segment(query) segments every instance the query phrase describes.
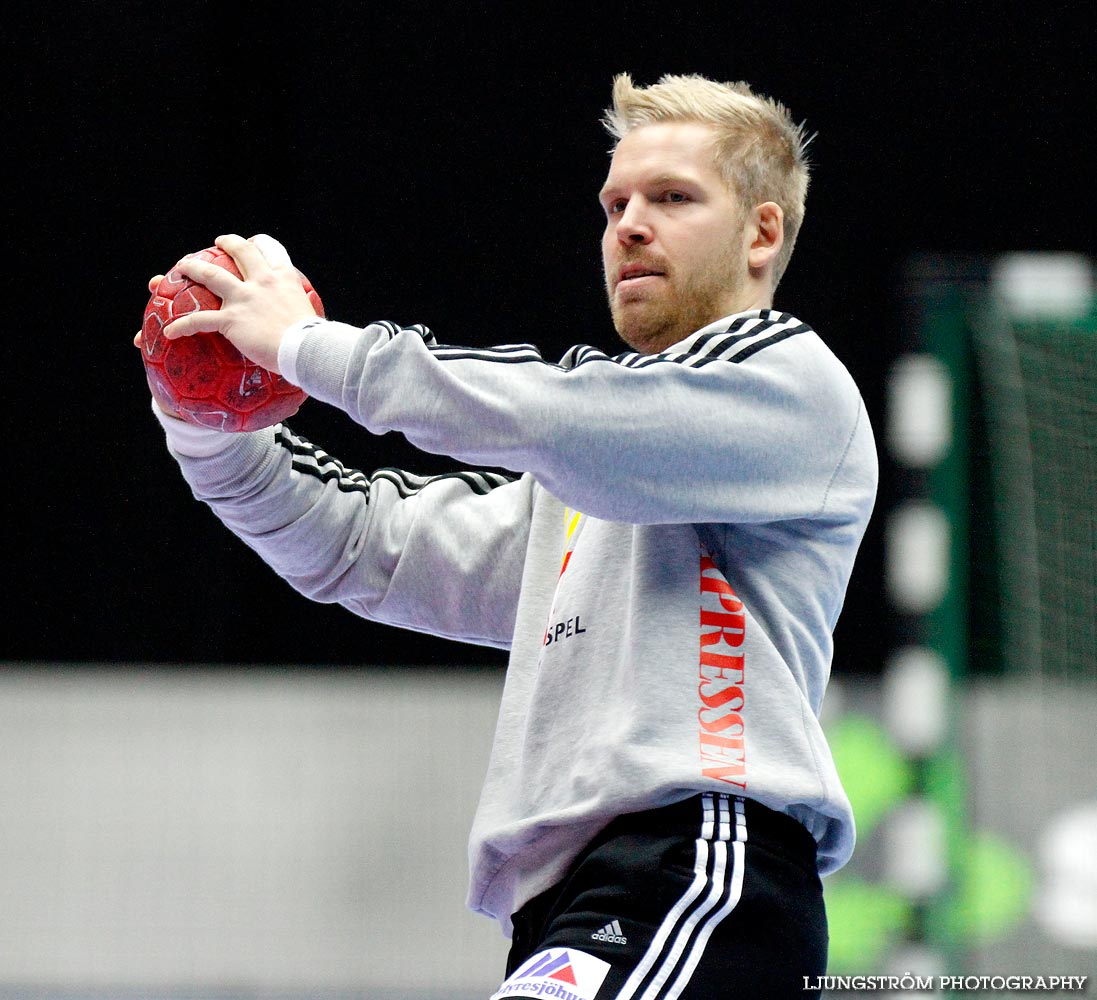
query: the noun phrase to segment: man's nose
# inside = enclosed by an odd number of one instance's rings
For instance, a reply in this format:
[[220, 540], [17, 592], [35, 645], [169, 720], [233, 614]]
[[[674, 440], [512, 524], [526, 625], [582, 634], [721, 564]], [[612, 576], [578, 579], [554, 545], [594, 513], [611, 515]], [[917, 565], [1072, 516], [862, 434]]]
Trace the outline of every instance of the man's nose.
[[642, 200], [637, 198], [631, 198], [618, 220], [616, 233], [618, 241], [624, 244], [644, 244], [652, 242], [653, 234], [650, 219]]

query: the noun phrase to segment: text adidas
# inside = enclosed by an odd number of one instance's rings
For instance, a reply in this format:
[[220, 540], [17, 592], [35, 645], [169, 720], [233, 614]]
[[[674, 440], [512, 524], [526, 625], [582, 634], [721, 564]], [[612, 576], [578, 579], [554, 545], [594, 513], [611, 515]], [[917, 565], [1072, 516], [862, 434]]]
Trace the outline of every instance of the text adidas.
[[596, 932], [592, 933], [591, 938], [597, 941], [622, 945], [627, 944], [627, 938], [623, 933], [621, 928], [619, 922], [615, 920]]

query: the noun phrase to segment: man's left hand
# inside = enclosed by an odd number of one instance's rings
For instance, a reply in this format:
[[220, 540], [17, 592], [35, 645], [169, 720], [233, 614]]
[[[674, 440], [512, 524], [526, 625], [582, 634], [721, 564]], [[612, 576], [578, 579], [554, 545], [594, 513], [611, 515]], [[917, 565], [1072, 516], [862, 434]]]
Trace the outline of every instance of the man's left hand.
[[247, 240], [237, 235], [219, 236], [214, 243], [233, 258], [243, 277], [239, 279], [222, 267], [196, 257], [183, 258], [176, 268], [187, 277], [206, 287], [223, 301], [220, 309], [193, 312], [173, 321], [164, 328], [164, 335], [171, 339], [207, 331], [218, 331], [249, 359], [266, 369], [278, 373], [278, 352], [284, 332], [296, 322], [316, 315], [302, 286], [301, 275], [294, 267], [286, 249], [270, 236], [259, 234]]

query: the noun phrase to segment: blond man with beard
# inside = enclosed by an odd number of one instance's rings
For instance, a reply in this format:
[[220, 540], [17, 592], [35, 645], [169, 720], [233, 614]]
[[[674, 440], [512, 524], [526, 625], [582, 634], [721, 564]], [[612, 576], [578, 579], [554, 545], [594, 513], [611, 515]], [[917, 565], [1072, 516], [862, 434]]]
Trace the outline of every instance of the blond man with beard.
[[511, 650], [492, 756], [471, 838], [470, 907], [497, 919], [513, 941], [506, 982], [492, 995], [642, 1000], [800, 996], [826, 965], [826, 926], [819, 876], [842, 866], [853, 848], [854, 822], [818, 720], [832, 655], [832, 633], [875, 496], [877, 459], [864, 405], [849, 374], [810, 327], [772, 305], [801, 223], [808, 180], [803, 134], [782, 106], [745, 86], [678, 76], [642, 89], [620, 75], [605, 122], [617, 141], [600, 198], [607, 219], [601, 247], [614, 326], [632, 350], [612, 357], [588, 345], [572, 348], [554, 365], [528, 344], [485, 349], [440, 345], [427, 328], [380, 322], [361, 328], [315, 318], [285, 249], [268, 237], [219, 239], [241, 268], [242, 280], [196, 258], [180, 267], [224, 299], [222, 311], [185, 316], [167, 328], [171, 338], [219, 329], [248, 356], [346, 412], [373, 434], [397, 429], [421, 449], [515, 474], [472, 471], [427, 478], [387, 469], [363, 477], [282, 426], [243, 435], [220, 434], [159, 414], [171, 448], [196, 495], [303, 593], [379, 621]]

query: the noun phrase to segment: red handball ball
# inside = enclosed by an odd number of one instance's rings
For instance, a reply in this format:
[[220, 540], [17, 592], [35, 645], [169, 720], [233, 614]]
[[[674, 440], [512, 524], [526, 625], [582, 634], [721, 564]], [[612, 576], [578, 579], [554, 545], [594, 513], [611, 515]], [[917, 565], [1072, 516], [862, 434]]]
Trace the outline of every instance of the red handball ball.
[[[174, 319], [199, 310], [219, 310], [222, 299], [174, 269], [159, 282], [146, 307], [142, 327], [142, 356], [150, 389], [159, 404], [188, 422], [229, 432], [247, 432], [275, 424], [295, 414], [308, 395], [282, 377], [253, 363], [237, 350], [228, 339], [216, 332], [206, 332], [170, 341], [162, 335], [163, 328]], [[214, 246], [195, 255], [218, 265], [240, 278], [240, 273], [231, 255]], [[316, 314], [324, 316], [322, 301], [304, 275], [301, 281]]]

